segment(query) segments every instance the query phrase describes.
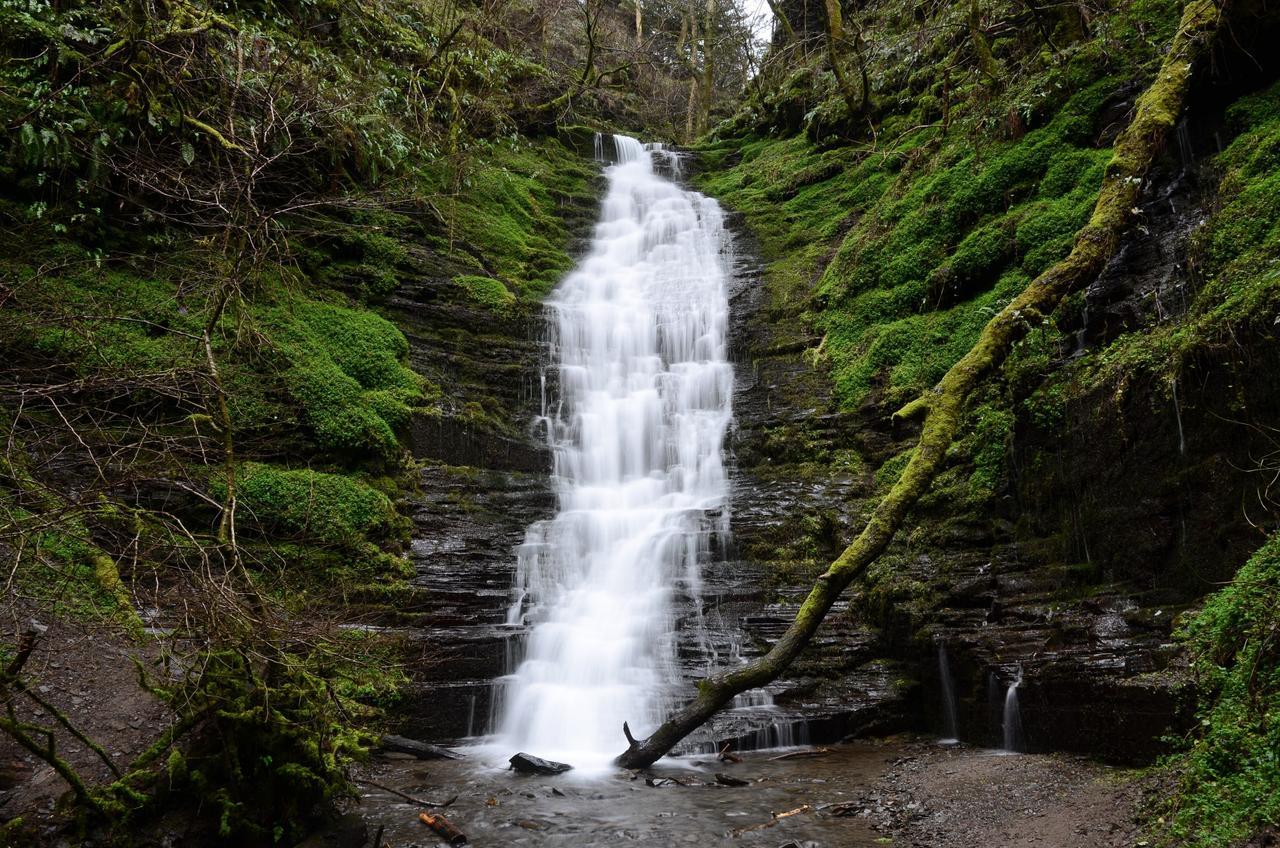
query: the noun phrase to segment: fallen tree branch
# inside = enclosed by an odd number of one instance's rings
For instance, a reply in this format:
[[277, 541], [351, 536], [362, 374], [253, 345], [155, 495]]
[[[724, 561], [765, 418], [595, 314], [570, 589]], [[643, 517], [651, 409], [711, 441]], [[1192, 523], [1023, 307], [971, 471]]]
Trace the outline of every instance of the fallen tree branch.
[[456, 795], [443, 802], [425, 800], [408, 794], [393, 788], [371, 780], [360, 778], [353, 778], [354, 782], [370, 786], [393, 795], [420, 806], [442, 808], [450, 806], [457, 801], [458, 796]]
[[428, 759], [442, 759], [453, 760], [462, 759], [461, 755], [449, 749], [396, 735], [387, 735], [382, 738], [378, 750], [395, 753], [406, 754], [421, 760]]
[[833, 749], [825, 746], [816, 748], [794, 751], [775, 756], [770, 758], [771, 761], [778, 761], [816, 757], [831, 753]]
[[780, 820], [804, 813], [809, 812], [813, 809], [811, 805], [807, 804], [785, 812], [772, 814], [772, 818], [768, 821], [748, 826], [731, 831], [733, 836], [739, 836], [743, 834], [772, 827], [777, 824]]
[[1184, 108], [1195, 62], [1207, 53], [1224, 14], [1212, 0], [1190, 0], [1185, 7], [1180, 24], [1155, 78], [1139, 100], [1133, 120], [1117, 140], [1091, 219], [1077, 234], [1071, 253], [1039, 276], [987, 323], [975, 344], [935, 386], [894, 415], [895, 424], [908, 417], [923, 420], [919, 441], [903, 474], [877, 506], [859, 535], [816, 581], [789, 628], [767, 654], [735, 670], [706, 678], [698, 684], [698, 695], [672, 715], [647, 740], [636, 740], [627, 732], [629, 748], [615, 760], [624, 768], [645, 768], [659, 759], [740, 693], [767, 684], [784, 671], [807, 644], [844, 589], [883, 553], [920, 497], [928, 490], [958, 432], [967, 400], [1030, 328], [1041, 323], [1067, 294], [1092, 280], [1116, 251], [1121, 237], [1133, 218], [1145, 177]]

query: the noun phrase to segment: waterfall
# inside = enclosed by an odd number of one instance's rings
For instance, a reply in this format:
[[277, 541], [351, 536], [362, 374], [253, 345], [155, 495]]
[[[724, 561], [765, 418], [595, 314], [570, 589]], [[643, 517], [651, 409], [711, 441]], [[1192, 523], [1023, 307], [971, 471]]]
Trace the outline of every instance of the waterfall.
[[732, 367], [727, 358], [728, 278], [721, 210], [713, 200], [679, 187], [654, 169], [655, 154], [633, 138], [614, 136], [615, 163], [606, 168], [607, 189], [589, 252], [555, 290], [548, 305], [553, 387], [544, 393], [543, 421], [553, 449], [558, 514], [529, 527], [518, 552], [515, 588], [507, 624], [529, 629], [519, 664], [501, 683], [497, 742], [513, 754], [517, 749], [589, 769], [605, 767], [624, 747], [623, 720], [642, 736], [656, 725], [680, 687], [675, 651], [682, 613], [698, 622], [699, 574], [715, 535], [728, 533], [728, 486], [721, 454], [731, 417]]
[[1024, 752], [1026, 748], [1018, 700], [1017, 691], [1022, 679], [1022, 672], [1020, 667], [1017, 674], [1006, 690], [1003, 712], [1003, 750], [1010, 752]]
[[953, 678], [950, 668], [945, 643], [939, 640], [938, 645], [938, 658], [940, 682], [943, 699], [944, 736], [943, 742], [954, 743], [959, 740], [957, 703]]

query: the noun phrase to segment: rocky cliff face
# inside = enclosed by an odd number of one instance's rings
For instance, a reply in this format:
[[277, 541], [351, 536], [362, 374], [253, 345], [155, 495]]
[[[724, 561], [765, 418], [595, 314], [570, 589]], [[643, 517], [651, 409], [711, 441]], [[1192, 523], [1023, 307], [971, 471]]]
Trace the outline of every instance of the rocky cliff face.
[[[1127, 762], [1149, 761], [1160, 749], [1160, 737], [1185, 725], [1193, 708], [1173, 630], [1178, 615], [1241, 562], [1259, 535], [1239, 506], [1255, 494], [1257, 458], [1270, 452], [1265, 432], [1247, 423], [1274, 415], [1274, 339], [1264, 331], [1196, 351], [1171, 378], [1160, 369], [1111, 367], [1115, 344], [1180, 325], [1196, 293], [1193, 235], [1220, 205], [1214, 154], [1231, 139], [1219, 108], [1189, 119], [1146, 191], [1145, 218], [1101, 276], [1056, 315], [1047, 362], [1029, 386], [1015, 374], [994, 404], [1010, 416], [991, 495], [973, 498], [964, 486], [980, 461], [970, 446], [959, 449], [947, 476], [917, 510], [911, 527], [831, 618], [800, 662], [763, 697], [745, 699], [715, 721], [704, 738], [747, 746], [803, 739], [819, 741], [902, 726], [944, 729], [939, 648], [948, 656], [962, 739], [1001, 746], [1007, 688], [1017, 679], [1024, 745], [1030, 750], [1074, 750]], [[703, 632], [681, 652], [689, 679], [763, 651], [790, 621], [812, 577], [851, 539], [912, 435], [889, 428], [885, 387], [875, 387], [853, 410], [844, 405], [821, 354], [824, 334], [814, 327], [812, 285], [780, 285], [765, 272], [769, 250], [754, 237], [754, 214], [731, 216], [733, 349], [736, 371], [731, 541], [705, 569]], [[393, 305], [421, 373], [450, 375], [450, 411], [414, 423], [414, 451], [422, 463], [414, 552], [421, 598], [402, 614], [423, 631], [430, 650], [410, 712], [411, 731], [437, 740], [485, 731], [493, 708], [491, 680], [509, 669], [517, 635], [503, 624], [515, 559], [526, 526], [554, 510], [547, 455], [532, 428], [542, 390], [541, 317], [532, 311], [501, 319], [437, 299], [426, 286], [402, 287]], [[579, 205], [576, 228], [585, 233], [590, 211]]]
[[[503, 318], [440, 296], [440, 285], [430, 280], [400, 288], [389, 307], [411, 343], [410, 360], [421, 374], [443, 376], [449, 402], [443, 413], [415, 418], [412, 445], [419, 464], [421, 491], [413, 500], [415, 597], [396, 618], [422, 652], [402, 714], [405, 732], [443, 742], [486, 732], [494, 719], [494, 681], [518, 662], [520, 631], [505, 624], [519, 545], [529, 524], [554, 513], [550, 455], [534, 425], [544, 391], [554, 393], [546, 367], [543, 315], [534, 308]], [[680, 623], [686, 635], [679, 654], [689, 684], [711, 670], [751, 658], [784, 630], [803, 595], [778, 582], [760, 548], [784, 537], [808, 546], [812, 513], [836, 516], [826, 548], [853, 523], [851, 493], [865, 490], [864, 476], [843, 473], [834, 478], [814, 476], [812, 464], [794, 465], [793, 456], [808, 456], [804, 448], [786, 446], [786, 429], [800, 427], [813, 439], [815, 416], [822, 420], [829, 446], [838, 451], [840, 424], [848, 418], [834, 412], [826, 379], [802, 359], [805, 329], [795, 321], [778, 324], [766, 301], [757, 246], [739, 219], [731, 218], [727, 257], [732, 267], [730, 344], [735, 365], [735, 422], [731, 440], [732, 530], [727, 546], [713, 552], [703, 572], [700, 618], [687, 597]], [[831, 628], [787, 677], [723, 715], [692, 744], [760, 747], [793, 741], [832, 741], [855, 729], [904, 727], [909, 683], [896, 662], [877, 657], [872, 631], [851, 621]], [[591, 204], [579, 201], [570, 211], [576, 244], [582, 245], [591, 223]]]
[[[1016, 680], [1023, 733], [1018, 745], [1029, 750], [1072, 750], [1123, 762], [1149, 762], [1162, 748], [1162, 737], [1185, 729], [1195, 706], [1174, 632], [1177, 617], [1233, 573], [1264, 538], [1273, 515], [1261, 469], [1272, 452], [1265, 423], [1276, 416], [1276, 334], [1267, 322], [1249, 318], [1201, 343], [1174, 344], [1201, 321], [1208, 264], [1203, 255], [1204, 228], [1223, 218], [1221, 152], [1240, 128], [1224, 118], [1224, 105], [1262, 83], [1256, 73], [1205, 85], [1145, 190], [1141, 223], [1097, 280], [1061, 307], [1031, 378], [1015, 363], [969, 416], [978, 438], [956, 446], [950, 466], [886, 555], [856, 588], [848, 611], [836, 611], [823, 632], [861, 634], [856, 663], [811, 650], [804, 663], [819, 677], [845, 681], [874, 656], [902, 664], [900, 676], [914, 680], [909, 721], [943, 732], [944, 714], [939, 648], [948, 656], [962, 740], [1002, 746], [1006, 694]], [[747, 311], [740, 339], [747, 380], [740, 407], [737, 543], [788, 599], [855, 534], [883, 479], [914, 439], [887, 426], [896, 402], [883, 372], [854, 409], [836, 402], [822, 353], [833, 337], [817, 328], [840, 308], [827, 301], [818, 277], [829, 290], [834, 250], [813, 257], [812, 276], [789, 282], [789, 265], [808, 245], [779, 248], [773, 219], [815, 215], [787, 183], [832, 180], [830, 169], [776, 173], [773, 162], [753, 169], [719, 143], [705, 182], [746, 203], [746, 223], [770, 236], [765, 253], [775, 268]], [[987, 417], [1005, 417], [994, 446], [1001, 458], [989, 495], [976, 497]], [[858, 226], [855, 210], [836, 233]], [[761, 194], [773, 207], [752, 205]]]

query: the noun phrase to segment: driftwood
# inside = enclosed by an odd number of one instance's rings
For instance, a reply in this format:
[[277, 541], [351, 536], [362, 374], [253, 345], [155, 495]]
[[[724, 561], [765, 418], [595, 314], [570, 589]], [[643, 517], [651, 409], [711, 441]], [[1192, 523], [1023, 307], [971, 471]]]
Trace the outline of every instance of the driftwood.
[[382, 739], [379, 747], [381, 751], [398, 753], [410, 755], [418, 759], [442, 759], [455, 760], [462, 759], [462, 755], [449, 749], [396, 735], [386, 735]]
[[816, 748], [794, 751], [775, 756], [770, 758], [771, 761], [782, 761], [787, 760], [811, 758], [831, 753], [833, 749], [828, 747], [819, 747]]
[[441, 815], [434, 815], [424, 812], [419, 814], [419, 819], [444, 841], [455, 846], [468, 844], [468, 838], [458, 827]]
[[624, 723], [628, 747], [616, 760], [624, 768], [643, 768], [653, 764], [742, 692], [765, 685], [783, 673], [806, 646], [845, 589], [884, 552], [921, 496], [929, 490], [960, 430], [966, 403], [988, 376], [1001, 366], [1016, 342], [1048, 317], [1065, 296], [1092, 281], [1119, 247], [1121, 237], [1132, 224], [1146, 176], [1184, 110], [1195, 66], [1209, 53], [1226, 13], [1212, 0], [1188, 0], [1177, 31], [1150, 86], [1138, 100], [1132, 121], [1117, 139], [1091, 219], [1077, 234], [1070, 254], [1040, 275], [987, 323], [973, 347], [947, 372], [939, 383], [892, 415], [894, 424], [911, 421], [922, 423], [918, 442], [902, 475], [872, 512], [861, 532], [817, 579], [789, 628], [766, 654], [741, 667], [709, 677], [697, 685], [698, 696], [677, 710], [645, 740], [636, 740]]
[[804, 813], [809, 812], [813, 809], [811, 805], [807, 804], [785, 812], [772, 814], [772, 818], [768, 821], [730, 831], [734, 837], [745, 833], [764, 829], [772, 827], [777, 824], [780, 820]]
[[458, 796], [456, 795], [443, 802], [425, 800], [408, 794], [396, 789], [368, 779], [354, 778], [355, 782], [367, 785], [399, 797], [411, 803], [426, 807], [449, 807], [457, 800]]
[[738, 763], [742, 763], [742, 758], [731, 751], [732, 743], [725, 743], [718, 755], [718, 759], [723, 762]]
[[716, 783], [726, 786], [735, 787], [747, 786], [751, 783], [746, 780], [721, 773], [715, 773], [715, 779]]

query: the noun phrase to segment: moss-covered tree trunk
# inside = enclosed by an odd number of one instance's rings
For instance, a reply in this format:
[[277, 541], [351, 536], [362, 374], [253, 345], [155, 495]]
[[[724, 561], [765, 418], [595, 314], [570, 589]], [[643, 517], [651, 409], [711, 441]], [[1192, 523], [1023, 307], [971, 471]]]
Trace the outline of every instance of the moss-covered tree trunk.
[[713, 41], [716, 33], [715, 20], [717, 4], [716, 0], [706, 0], [703, 33], [703, 52], [701, 107], [698, 130], [699, 134], [704, 133], [709, 125], [713, 99], [715, 79], [715, 55]]
[[825, 38], [828, 58], [839, 89], [847, 107], [850, 120], [863, 112], [869, 95], [867, 89], [865, 69], [863, 75], [863, 89], [861, 97], [856, 96], [843, 66], [842, 54], [845, 38], [842, 14], [839, 0], [825, 0]]
[[778, 0], [767, 0], [768, 6], [771, 11], [774, 21], [776, 21], [784, 34], [787, 44], [795, 43], [796, 39], [796, 33], [789, 19], [777, 1]]
[[767, 654], [739, 669], [701, 680], [696, 697], [673, 715], [645, 740], [636, 740], [623, 725], [630, 746], [616, 761], [626, 768], [650, 766], [741, 692], [766, 684], [780, 675], [803, 649], [846, 587], [885, 550], [913, 506], [930, 486], [958, 432], [965, 403], [982, 381], [1004, 361], [1014, 343], [1055, 308], [1065, 295], [1094, 278], [1117, 249], [1120, 238], [1132, 220], [1144, 178], [1183, 109], [1196, 61], [1207, 53], [1223, 15], [1212, 0], [1192, 0], [1186, 5], [1178, 30], [1157, 75], [1138, 102], [1133, 121], [1119, 137], [1091, 218], [1077, 235], [1071, 253], [1037, 278], [986, 325], [976, 343], [947, 373], [938, 384], [895, 414], [894, 421], [922, 420], [920, 439], [902, 476], [876, 508], [860, 534], [818, 578], [790, 627]]

